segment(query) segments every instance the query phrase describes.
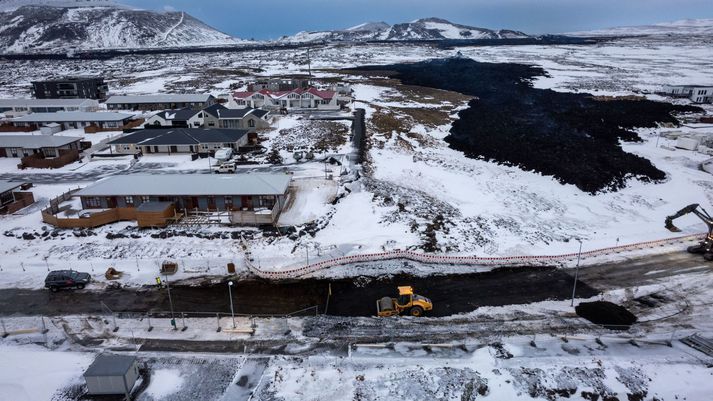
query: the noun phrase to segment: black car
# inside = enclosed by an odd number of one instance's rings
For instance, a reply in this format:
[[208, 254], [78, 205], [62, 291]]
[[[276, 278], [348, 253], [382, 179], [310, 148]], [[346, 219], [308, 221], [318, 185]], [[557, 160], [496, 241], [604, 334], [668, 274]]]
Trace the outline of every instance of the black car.
[[58, 270], [56, 271], [51, 271], [47, 276], [45, 280], [45, 287], [50, 289], [51, 291], [55, 292], [62, 288], [73, 288], [82, 289], [90, 282], [91, 276], [87, 273], [70, 270]]

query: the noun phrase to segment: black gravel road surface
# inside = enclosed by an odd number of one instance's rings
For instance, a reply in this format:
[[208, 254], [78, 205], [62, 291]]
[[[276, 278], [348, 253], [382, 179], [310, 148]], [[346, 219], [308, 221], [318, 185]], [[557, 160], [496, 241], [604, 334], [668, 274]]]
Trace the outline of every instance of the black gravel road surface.
[[[567, 271], [550, 267], [532, 268], [505, 268], [485, 273], [420, 277], [401, 275], [374, 279], [366, 278], [331, 280], [308, 279], [278, 283], [261, 280], [238, 280], [233, 289], [233, 299], [236, 313], [249, 314], [286, 314], [318, 304], [320, 312], [324, 311], [330, 284], [332, 291], [327, 312], [331, 315], [348, 316], [374, 316], [376, 299], [385, 296], [396, 296], [396, 287], [400, 285], [412, 285], [417, 293], [431, 299], [435, 305], [429, 316], [445, 316], [472, 311], [481, 306], [494, 306], [529, 303], [546, 300], [562, 300], [571, 296], [573, 278]], [[154, 287], [145, 287], [137, 289], [81, 290], [68, 290], [52, 293], [47, 290], [9, 289], [0, 290], [0, 315], [58, 315], [103, 313], [102, 302], [115, 312], [161, 312], [170, 310], [167, 290]], [[213, 312], [230, 313], [227, 282], [202, 286], [172, 285], [171, 292], [175, 312]], [[577, 291], [578, 297], [590, 297], [600, 292], [580, 281]]]

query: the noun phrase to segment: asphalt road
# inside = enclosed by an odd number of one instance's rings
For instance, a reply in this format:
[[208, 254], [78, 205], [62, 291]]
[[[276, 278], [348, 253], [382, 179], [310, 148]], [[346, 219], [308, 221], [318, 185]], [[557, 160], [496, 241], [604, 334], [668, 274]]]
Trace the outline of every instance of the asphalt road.
[[[417, 293], [431, 298], [435, 307], [429, 316], [443, 316], [472, 311], [479, 307], [529, 303], [551, 299], [557, 300], [568, 299], [571, 295], [573, 271], [551, 268], [514, 268], [476, 274], [454, 275], [440, 275], [423, 278], [401, 275], [388, 278], [327, 280], [308, 279], [282, 283], [254, 280], [239, 281], [232, 292], [236, 313], [253, 314], [286, 314], [318, 304], [323, 312], [330, 284], [332, 289], [328, 314], [340, 316], [371, 316], [375, 314], [375, 301], [382, 296], [395, 295], [397, 285], [413, 285]], [[54, 294], [46, 290], [8, 289], [0, 290], [0, 315], [9, 316], [14, 314], [56, 316], [62, 315], [104, 313], [102, 302], [115, 312], [156, 313], [170, 310], [167, 289], [148, 287], [137, 289], [113, 289], [101, 291], [62, 291]], [[648, 284], [669, 276], [713, 271], [713, 264], [703, 261], [700, 256], [683, 253], [668, 254], [580, 268], [577, 294], [581, 297], [590, 297], [602, 290]], [[213, 313], [217, 312], [230, 313], [230, 302], [226, 283], [203, 286], [172, 286], [171, 293], [175, 311]]]

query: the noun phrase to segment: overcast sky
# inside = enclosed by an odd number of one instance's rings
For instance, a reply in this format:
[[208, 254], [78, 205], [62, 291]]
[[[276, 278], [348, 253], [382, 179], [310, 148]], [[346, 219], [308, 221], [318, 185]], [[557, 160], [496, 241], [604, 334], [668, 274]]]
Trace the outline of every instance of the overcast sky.
[[306, 30], [323, 30], [345, 28], [369, 21], [384, 21], [391, 24], [427, 17], [439, 17], [463, 24], [488, 28], [513, 29], [535, 34], [564, 32], [620, 26], [648, 24], [690, 18], [713, 18], [713, 0], [256, 0], [118, 0], [118, 2], [145, 9], [185, 11], [224, 32], [242, 38], [269, 39]]

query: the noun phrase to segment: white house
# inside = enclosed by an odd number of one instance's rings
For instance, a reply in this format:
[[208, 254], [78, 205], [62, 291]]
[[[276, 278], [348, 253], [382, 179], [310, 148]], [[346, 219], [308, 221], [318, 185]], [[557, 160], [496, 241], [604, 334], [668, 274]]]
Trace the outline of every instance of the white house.
[[157, 113], [146, 120], [144, 126], [176, 127], [191, 128], [197, 128], [203, 126], [205, 113], [201, 110], [195, 110], [188, 108], [176, 110], [167, 110]]
[[713, 86], [685, 85], [681, 85], [677, 86], [666, 86], [663, 90], [663, 94], [676, 97], [688, 98], [695, 103], [713, 103]]
[[331, 90], [319, 90], [315, 88], [311, 88], [305, 89], [299, 88], [294, 90], [284, 91], [276, 91], [262, 90], [254, 92], [234, 92], [233, 96], [235, 104], [238, 108], [247, 108], [284, 109], [309, 109], [332, 110], [339, 110], [341, 106], [338, 101], [338, 97], [336, 92]]
[[74, 111], [70, 112], [33, 113], [11, 120], [13, 125], [18, 127], [29, 126], [41, 126], [51, 123], [55, 123], [61, 125], [63, 129], [83, 128], [92, 125], [103, 129], [112, 128], [120, 128], [126, 124], [133, 118], [133, 114], [128, 114], [112, 112], [85, 112]]
[[8, 117], [17, 117], [33, 113], [50, 113], [63, 111], [64, 112], [93, 112], [98, 110], [99, 104], [97, 100], [91, 99], [0, 99], [0, 113], [4, 113]]

